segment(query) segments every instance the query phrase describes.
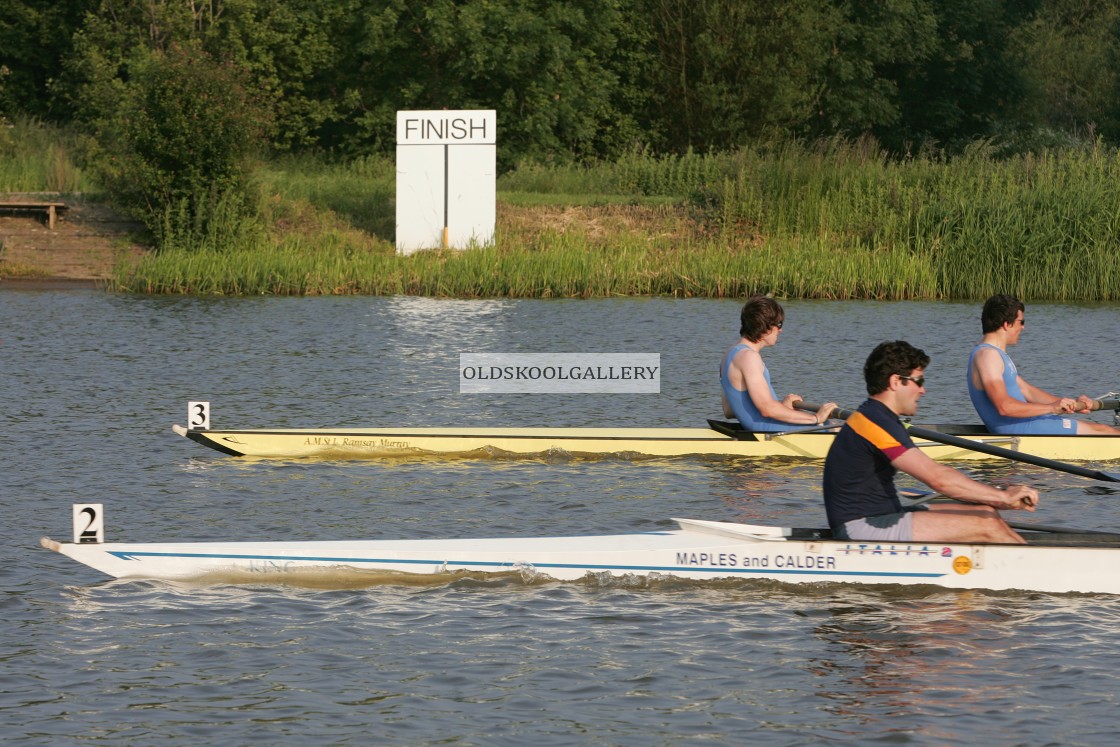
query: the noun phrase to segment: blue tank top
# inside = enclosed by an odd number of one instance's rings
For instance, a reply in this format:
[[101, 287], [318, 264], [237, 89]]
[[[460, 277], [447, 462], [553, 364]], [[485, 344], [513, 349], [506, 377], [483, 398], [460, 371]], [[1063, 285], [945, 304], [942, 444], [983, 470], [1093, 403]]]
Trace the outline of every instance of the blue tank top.
[[969, 356], [966, 379], [970, 398], [978, 414], [990, 432], [1000, 434], [1058, 434], [1076, 432], [1076, 420], [1055, 415], [1043, 415], [1024, 418], [1009, 417], [999, 414], [996, 407], [982, 387], [975, 386], [973, 382], [972, 367], [974, 357], [981, 348], [989, 347], [999, 352], [1004, 365], [1003, 382], [1009, 395], [1013, 398], [1025, 403], [1027, 401], [1018, 384], [1017, 368], [1008, 354], [996, 346], [984, 342], [974, 348]]
[[[734, 357], [748, 345], [741, 343], [731, 348], [727, 354], [721, 369], [721, 386], [725, 396], [741, 425], [747, 430], [759, 432], [774, 432], [815, 427], [813, 426], [799, 426], [763, 416], [751, 399], [748, 392], [735, 389], [729, 379], [729, 368]], [[774, 400], [778, 399], [772, 386], [768, 369], [763, 361], [763, 374], [771, 396]]]

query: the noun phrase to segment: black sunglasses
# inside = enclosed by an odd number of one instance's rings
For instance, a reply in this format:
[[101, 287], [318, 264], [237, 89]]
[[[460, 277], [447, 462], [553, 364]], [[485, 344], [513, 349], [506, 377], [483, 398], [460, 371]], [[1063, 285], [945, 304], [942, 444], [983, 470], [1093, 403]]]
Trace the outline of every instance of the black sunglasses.
[[912, 382], [919, 387], [924, 387], [925, 381], [925, 376], [915, 377], [904, 375], [899, 375], [899, 379], [907, 380]]

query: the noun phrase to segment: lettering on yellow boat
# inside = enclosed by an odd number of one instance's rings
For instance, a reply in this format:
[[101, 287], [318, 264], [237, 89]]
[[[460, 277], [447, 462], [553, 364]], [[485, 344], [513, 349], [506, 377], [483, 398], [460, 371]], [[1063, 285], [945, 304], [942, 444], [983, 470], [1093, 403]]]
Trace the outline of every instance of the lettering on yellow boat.
[[406, 441], [383, 438], [372, 438], [368, 439], [350, 438], [342, 438], [340, 445], [343, 446], [353, 448], [384, 449], [406, 449], [410, 447], [410, 443]]
[[410, 442], [403, 440], [398, 440], [386, 438], [359, 438], [328, 436], [307, 436], [304, 443], [307, 446], [350, 448], [380, 449], [393, 450], [403, 450], [411, 448]]
[[330, 436], [310, 436], [305, 439], [305, 445], [314, 446], [334, 446], [338, 444], [338, 438]]

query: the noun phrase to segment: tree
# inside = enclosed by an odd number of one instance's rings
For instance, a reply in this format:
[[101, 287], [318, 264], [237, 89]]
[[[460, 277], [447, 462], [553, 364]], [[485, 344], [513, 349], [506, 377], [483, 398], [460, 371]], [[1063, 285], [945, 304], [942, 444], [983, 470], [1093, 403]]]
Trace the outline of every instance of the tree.
[[[248, 160], [260, 143], [268, 120], [265, 109], [246, 91], [244, 71], [233, 64], [215, 60], [196, 44], [172, 45], [165, 51], [155, 51], [143, 62], [132, 66], [132, 78], [123, 85], [123, 96], [112, 118], [104, 122], [98, 139], [104, 149], [95, 163], [100, 177], [116, 201], [133, 210], [159, 235], [162, 230], [205, 232], [205, 224], [220, 202], [230, 200], [248, 209], [247, 186]], [[168, 215], [173, 216], [173, 224], [168, 226]]]
[[69, 113], [59, 108], [52, 96], [53, 85], [62, 71], [63, 60], [70, 52], [72, 35], [82, 22], [86, 12], [93, 8], [99, 0], [5, 0], [0, 6], [0, 114], [19, 112], [33, 116], [67, 120]]
[[1030, 21], [1018, 28], [1012, 40], [1013, 53], [1027, 80], [1027, 95], [1018, 113], [1025, 122], [1064, 133], [1074, 133], [1083, 136], [1093, 128], [1116, 142], [1120, 137], [1120, 111], [1115, 103], [1120, 92], [1120, 3], [1116, 0], [1049, 0]]
[[777, 133], [787, 134], [814, 118], [815, 106], [823, 91], [822, 71], [832, 48], [832, 29], [842, 20], [834, 7], [811, 0], [645, 0], [653, 24], [658, 64], [651, 96], [657, 116], [666, 132], [664, 146], [673, 150], [727, 148]]
[[274, 113], [272, 147], [282, 150], [316, 145], [322, 127], [346, 116], [355, 94], [340, 87], [338, 81], [348, 79], [352, 66], [346, 56], [347, 26], [361, 23], [360, 0], [290, 0], [280, 3], [263, 0], [213, 0], [203, 3], [180, 0], [100, 0], [97, 14], [89, 14], [74, 43], [74, 51], [67, 60], [64, 90], [79, 121], [96, 123], [111, 114], [121, 93], [119, 85], [130, 78], [132, 66], [142, 64], [150, 52], [166, 52], [171, 45], [197, 44], [214, 58], [229, 60], [247, 71], [253, 89]]
[[896, 126], [902, 118], [902, 100], [899, 77], [900, 70], [921, 65], [930, 58], [937, 46], [937, 13], [932, 0], [884, 0], [880, 2], [861, 2], [857, 0], [838, 0], [835, 5], [843, 20], [835, 25], [830, 53], [822, 71], [823, 85], [809, 131], [818, 136], [844, 135], [857, 136], [874, 131], [885, 132]]
[[921, 59], [897, 65], [894, 74], [899, 89], [900, 117], [897, 126], [874, 128], [875, 135], [896, 150], [904, 151], [912, 144], [926, 142], [948, 146], [991, 135], [997, 131], [998, 125], [1012, 115], [1025, 93], [1025, 79], [1009, 50], [1011, 32], [1029, 17], [1034, 5], [1033, 0], [940, 0], [935, 6], [937, 13], [937, 37], [931, 52]]
[[214, 57], [228, 57], [244, 67], [250, 75], [256, 91], [269, 102], [274, 114], [273, 148], [281, 150], [318, 145], [324, 128], [344, 118], [356, 99], [357, 92], [347, 72], [349, 64], [347, 47], [353, 26], [361, 23], [363, 6], [369, 4], [359, 0], [288, 0], [281, 2], [266, 0], [241, 0], [224, 3], [221, 14], [208, 23], [201, 37], [204, 46]]
[[501, 160], [505, 167], [523, 157], [542, 159], [600, 155], [640, 137], [633, 118], [624, 104], [619, 70], [610, 61], [639, 53], [623, 0], [436, 0], [423, 4], [405, 0], [386, 0], [379, 9], [367, 11], [359, 45], [362, 109], [355, 118], [357, 141], [365, 147], [387, 148], [392, 142], [397, 109], [497, 109]]

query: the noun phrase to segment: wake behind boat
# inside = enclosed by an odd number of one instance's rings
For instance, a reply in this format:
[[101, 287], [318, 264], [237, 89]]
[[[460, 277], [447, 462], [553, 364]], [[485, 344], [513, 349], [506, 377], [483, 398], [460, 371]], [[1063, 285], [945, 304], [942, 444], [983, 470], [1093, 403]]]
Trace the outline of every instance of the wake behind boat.
[[[607, 428], [487, 427], [345, 428], [209, 429], [172, 426], [177, 434], [228, 455], [270, 458], [337, 458], [362, 459], [418, 456], [465, 457], [527, 457], [562, 453], [580, 458], [628, 455], [647, 457], [737, 457], [760, 458], [784, 457], [824, 459], [835, 435], [830, 430], [774, 434], [747, 432], [735, 424], [708, 420], [709, 427], [673, 428]], [[1102, 461], [1120, 460], [1120, 436], [1097, 435], [1013, 436], [992, 435], [979, 425], [930, 425], [925, 428], [1047, 459]], [[930, 457], [940, 460], [992, 459], [990, 455], [965, 448], [915, 439]]]
[[875, 543], [833, 540], [828, 530], [786, 528], [675, 518], [676, 528], [643, 533], [565, 537], [383, 540], [305, 542], [103, 543], [100, 504], [75, 505], [75, 539], [93, 541], [60, 542], [44, 537], [41, 545], [115, 578], [226, 583], [303, 583], [352, 585], [362, 578], [454, 578], [456, 574], [520, 574], [529, 580], [542, 576], [562, 581], [596, 578], [762, 579], [794, 584], [835, 582], [864, 584], [931, 585], [948, 588], [1120, 594], [1120, 534], [1024, 531], [1029, 545], [998, 545], [919, 543]]

